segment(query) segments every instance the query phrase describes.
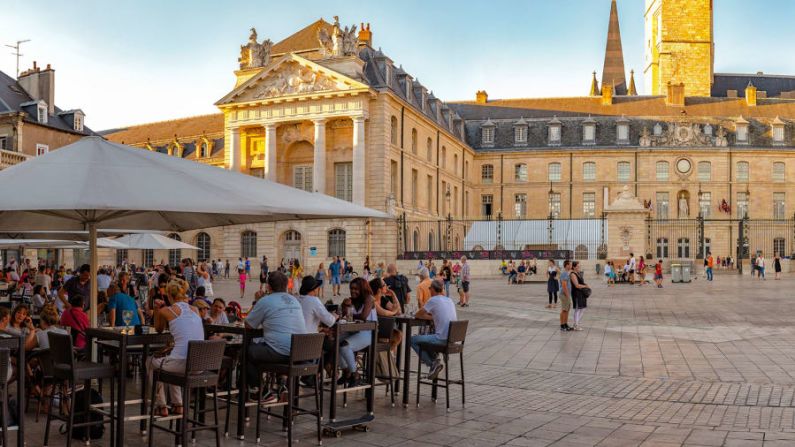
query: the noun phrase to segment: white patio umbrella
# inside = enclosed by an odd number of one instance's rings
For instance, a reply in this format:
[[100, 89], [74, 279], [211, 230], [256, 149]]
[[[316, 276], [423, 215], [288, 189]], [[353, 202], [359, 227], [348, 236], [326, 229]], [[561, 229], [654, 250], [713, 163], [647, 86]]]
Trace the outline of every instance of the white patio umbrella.
[[185, 249], [198, 250], [198, 247], [160, 234], [144, 233], [139, 233], [135, 234], [129, 234], [112, 240], [115, 242], [124, 246], [124, 248], [135, 249], [170, 249], [168, 250]]
[[[0, 171], [0, 190], [10, 192], [0, 196], [0, 232], [7, 233], [35, 230], [57, 231], [88, 230], [92, 271], [97, 271], [97, 228], [178, 231], [228, 225], [293, 219], [341, 218], [345, 217], [390, 218], [386, 214], [321, 194], [311, 193], [250, 176], [158, 153], [109, 142], [100, 137], [86, 137], [72, 144], [25, 162]], [[91, 281], [91, 322], [96, 325], [96, 281]], [[23, 194], [19, 189], [19, 185], [25, 185]]]
[[[40, 239], [0, 239], [0, 249], [13, 248], [46, 249], [46, 248], [59, 249], [88, 249], [90, 245], [86, 242], [70, 240]], [[97, 246], [101, 248], [109, 248], [120, 249], [127, 248], [126, 246], [112, 239], [104, 238], [98, 238], [97, 242]]]

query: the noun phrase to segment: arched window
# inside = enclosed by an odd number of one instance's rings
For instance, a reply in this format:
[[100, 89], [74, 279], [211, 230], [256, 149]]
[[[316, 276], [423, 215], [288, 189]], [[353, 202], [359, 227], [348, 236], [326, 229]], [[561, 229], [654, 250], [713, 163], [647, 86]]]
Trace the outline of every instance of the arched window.
[[394, 116], [392, 116], [391, 119], [390, 136], [390, 140], [393, 145], [398, 145], [398, 119]]
[[203, 261], [207, 261], [211, 259], [210, 246], [211, 248], [211, 238], [206, 232], [202, 232], [197, 235], [196, 244], [198, 248], [197, 255], [197, 260], [201, 262]]
[[441, 158], [440, 163], [442, 168], [446, 168], [446, 160], [447, 156], [446, 147], [444, 146], [442, 146], [441, 153]]
[[334, 257], [338, 256], [341, 257], [346, 257], [346, 234], [345, 230], [341, 229], [334, 229], [328, 232], [328, 257]]
[[667, 181], [669, 178], [669, 163], [666, 161], [657, 161], [656, 164], [656, 179], [659, 181]]
[[416, 155], [417, 153], [418, 137], [416, 128], [412, 128], [411, 133], [411, 149], [412, 153]]
[[248, 230], [241, 233], [241, 257], [257, 258], [257, 233], [250, 230]]
[[429, 251], [433, 251], [435, 249], [434, 242], [434, 234], [431, 230], [428, 235], [428, 249]]
[[209, 146], [207, 140], [201, 140], [199, 147], [199, 154], [198, 154], [200, 158], [205, 158], [209, 156]]
[[426, 141], [426, 145], [427, 159], [428, 161], [432, 161], [433, 157], [433, 143], [431, 138], [429, 136]]
[[656, 256], [658, 259], [669, 258], [669, 242], [667, 238], [658, 238], [656, 242]]
[[412, 247], [413, 251], [419, 251], [420, 249], [420, 236], [419, 232], [416, 228], [413, 233], [413, 243]]
[[[182, 258], [180, 249], [169, 249], [168, 262], [171, 267], [179, 265]], [[169, 238], [179, 241], [181, 241], [181, 237], [176, 233], [169, 234]]]
[[481, 168], [481, 178], [483, 184], [489, 184], [493, 183], [494, 177], [494, 166], [491, 164], [484, 164]]
[[548, 180], [557, 182], [561, 180], [561, 164], [557, 162], [552, 162], [554, 163], [549, 163], [548, 168]]
[[456, 174], [458, 174], [458, 154], [454, 154], [453, 159], [453, 172]]
[[471, 249], [474, 251], [482, 251], [485, 249], [480, 245], [476, 245]]
[[677, 252], [678, 258], [690, 258], [690, 242], [688, 238], [679, 238], [677, 242]]
[[575, 260], [587, 260], [588, 258], [588, 247], [583, 244], [579, 244], [575, 249]]

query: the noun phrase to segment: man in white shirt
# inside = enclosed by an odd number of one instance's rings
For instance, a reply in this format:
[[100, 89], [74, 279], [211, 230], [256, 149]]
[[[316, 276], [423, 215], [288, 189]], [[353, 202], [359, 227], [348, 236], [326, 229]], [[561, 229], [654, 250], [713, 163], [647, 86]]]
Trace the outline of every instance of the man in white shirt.
[[629, 279], [631, 284], [634, 284], [635, 280], [636, 262], [636, 260], [634, 256], [634, 253], [630, 253], [629, 266]]
[[298, 300], [302, 310], [305, 321], [305, 325], [308, 332], [318, 332], [318, 328], [321, 323], [328, 327], [332, 327], [338, 317], [329, 312], [321, 302], [317, 296], [321, 285], [313, 276], [309, 275], [303, 278], [299, 292]]
[[[415, 317], [421, 319], [433, 320], [435, 333], [433, 334], [413, 336], [411, 341], [412, 349], [419, 354], [419, 343], [445, 346], [447, 342], [450, 321], [457, 321], [456, 307], [452, 300], [443, 294], [444, 290], [444, 284], [441, 280], [437, 279], [430, 283], [431, 297], [425, 304], [416, 314]], [[432, 380], [437, 378], [439, 373], [443, 370], [444, 366], [438, 357], [434, 358], [429, 352], [423, 351], [421, 357], [421, 361], [430, 368], [427, 378]]]

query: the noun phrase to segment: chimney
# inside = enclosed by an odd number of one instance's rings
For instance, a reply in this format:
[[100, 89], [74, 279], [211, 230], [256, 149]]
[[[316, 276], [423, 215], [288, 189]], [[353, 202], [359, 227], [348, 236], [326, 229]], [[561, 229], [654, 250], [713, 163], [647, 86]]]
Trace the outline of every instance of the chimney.
[[685, 106], [685, 87], [684, 83], [674, 84], [669, 82], [667, 86], [667, 90], [666, 105], [671, 106], [677, 106], [681, 107]]
[[602, 102], [601, 100], [602, 105], [612, 105], [613, 101], [613, 87], [611, 84], [607, 84], [603, 83], [602, 88], [601, 94]]
[[45, 101], [48, 107], [48, 112], [50, 115], [54, 114], [54, 71], [49, 63], [43, 71], [34, 60], [33, 67], [29, 70], [25, 71], [19, 75], [18, 82], [21, 87], [36, 101], [41, 100]]
[[372, 47], [372, 33], [370, 29], [370, 23], [364, 24], [366, 23], [361, 23], [360, 30], [358, 34], [358, 41], [360, 45], [368, 46]]
[[476, 92], [476, 103], [479, 104], [486, 104], [488, 100], [488, 95], [486, 91], [484, 90], [480, 90]]
[[745, 90], [745, 96], [746, 102], [749, 107], [757, 106], [757, 89], [750, 81]]

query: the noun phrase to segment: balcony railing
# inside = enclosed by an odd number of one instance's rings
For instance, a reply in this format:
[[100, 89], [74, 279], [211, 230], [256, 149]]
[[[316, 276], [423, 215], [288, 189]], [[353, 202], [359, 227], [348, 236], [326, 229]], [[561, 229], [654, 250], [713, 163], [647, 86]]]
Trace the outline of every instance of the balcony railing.
[[15, 165], [27, 160], [32, 157], [23, 153], [5, 150], [0, 149], [0, 169], [4, 169], [11, 166]]

